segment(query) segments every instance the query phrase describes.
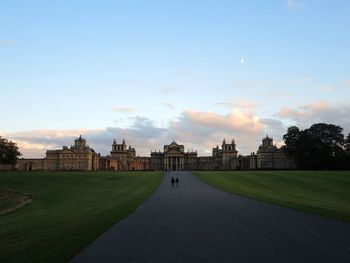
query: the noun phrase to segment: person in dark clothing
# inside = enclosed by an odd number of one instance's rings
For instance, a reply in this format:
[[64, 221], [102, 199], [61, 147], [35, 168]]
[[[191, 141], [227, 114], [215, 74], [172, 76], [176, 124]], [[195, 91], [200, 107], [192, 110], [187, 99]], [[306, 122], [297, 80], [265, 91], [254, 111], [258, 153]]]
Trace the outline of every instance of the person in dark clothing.
[[174, 185], [175, 181], [173, 177], [172, 176], [171, 182], [172, 188]]
[[178, 188], [179, 185], [179, 179], [177, 177], [175, 181]]

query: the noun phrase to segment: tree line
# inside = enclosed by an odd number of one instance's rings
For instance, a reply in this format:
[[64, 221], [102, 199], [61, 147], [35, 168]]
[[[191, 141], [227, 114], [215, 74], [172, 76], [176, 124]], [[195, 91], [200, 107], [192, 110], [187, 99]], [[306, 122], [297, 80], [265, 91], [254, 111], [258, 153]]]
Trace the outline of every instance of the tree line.
[[287, 157], [293, 159], [299, 169], [313, 169], [317, 170], [324, 169], [350, 169], [350, 132], [345, 139], [342, 127], [336, 125], [323, 123], [312, 124], [310, 128], [302, 130], [295, 126], [288, 128], [287, 132], [283, 137], [285, 145], [282, 147]]

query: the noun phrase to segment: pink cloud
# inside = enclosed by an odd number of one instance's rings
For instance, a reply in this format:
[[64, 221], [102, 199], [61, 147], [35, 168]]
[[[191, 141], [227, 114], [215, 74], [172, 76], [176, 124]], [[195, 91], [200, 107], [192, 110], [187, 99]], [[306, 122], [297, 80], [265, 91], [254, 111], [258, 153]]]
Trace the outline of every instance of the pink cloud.
[[[288, 107], [282, 108], [276, 113], [275, 118], [259, 118], [254, 111], [234, 108], [229, 114], [191, 110], [187, 110], [172, 120], [166, 125], [159, 126], [156, 122], [147, 118], [138, 116], [131, 119], [132, 123], [129, 127], [107, 127], [103, 129], [85, 129], [53, 130], [45, 129], [29, 131], [0, 133], [4, 137], [17, 142], [24, 157], [44, 157], [47, 149], [59, 149], [65, 145], [70, 146], [80, 134], [87, 139], [88, 144], [103, 155], [109, 154], [114, 137], [119, 143], [124, 137], [127, 144], [136, 148], [138, 155], [149, 156], [151, 150], [163, 150], [163, 146], [169, 143], [174, 139], [178, 142], [185, 145], [186, 149], [198, 150], [199, 155], [207, 155], [211, 153], [211, 149], [217, 145], [221, 145], [224, 138], [228, 141], [234, 138], [240, 154], [248, 154], [257, 150], [263, 136], [267, 134], [274, 137], [275, 143], [282, 146], [282, 137], [286, 130], [287, 126], [284, 122], [303, 128], [309, 127], [312, 123], [323, 122], [336, 124], [343, 127], [346, 132], [350, 131], [350, 103], [348, 102], [334, 104], [327, 101], [319, 101], [312, 103], [295, 107]], [[255, 106], [247, 103], [247, 108]]]
[[41, 129], [36, 130], [16, 132], [0, 132], [4, 137], [17, 143], [18, 146], [23, 156], [21, 157], [30, 158], [41, 158], [45, 156], [46, 150], [57, 149], [62, 148], [63, 145], [69, 145], [73, 144], [75, 138], [79, 137], [79, 135], [93, 135], [100, 132], [100, 130], [77, 129], [67, 130], [59, 130]]
[[138, 155], [149, 156], [151, 150], [162, 150], [164, 145], [170, 143], [173, 139], [185, 145], [186, 149], [198, 150], [199, 155], [207, 155], [217, 144], [221, 145], [223, 139], [231, 140], [233, 137], [236, 141], [238, 149], [244, 153], [255, 151], [263, 132], [264, 126], [256, 116], [235, 110], [228, 114], [224, 115], [210, 112], [190, 111], [185, 111], [177, 118], [169, 122], [168, 127], [160, 127], [153, 121], [143, 117], [136, 117], [133, 119], [134, 123], [129, 127], [124, 128], [116, 127], [109, 127], [99, 130], [76, 129], [72, 130], [38, 130], [8, 133], [2, 133], [5, 138], [9, 138], [18, 143], [24, 158], [35, 157], [44, 157], [47, 149], [60, 149], [65, 145], [70, 146], [80, 134], [87, 139], [88, 144], [103, 155], [109, 154], [112, 142], [115, 137], [120, 142], [124, 137], [127, 143], [136, 148]]
[[212, 112], [185, 111], [183, 114], [185, 118], [198, 125], [209, 127], [215, 129], [223, 129], [245, 131], [250, 133], [252, 132], [261, 131], [262, 126], [257, 117], [251, 114], [247, 114], [239, 110], [235, 110], [230, 113], [226, 115], [222, 115]]
[[304, 109], [308, 111], [313, 110], [322, 110], [327, 109], [331, 107], [330, 103], [326, 101], [320, 101], [313, 103], [302, 106], [300, 108]]

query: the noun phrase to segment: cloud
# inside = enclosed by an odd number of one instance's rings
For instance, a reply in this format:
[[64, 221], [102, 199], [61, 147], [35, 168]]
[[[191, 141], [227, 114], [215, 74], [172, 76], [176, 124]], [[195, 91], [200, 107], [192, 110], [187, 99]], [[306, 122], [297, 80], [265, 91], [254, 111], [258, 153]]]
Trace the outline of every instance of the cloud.
[[220, 146], [223, 139], [230, 140], [234, 138], [241, 154], [249, 153], [256, 150], [260, 140], [264, 133], [263, 129], [267, 124], [262, 123], [255, 115], [235, 110], [225, 115], [209, 112], [186, 110], [176, 118], [172, 120], [164, 127], [159, 126], [155, 121], [144, 117], [136, 117], [130, 118], [132, 124], [127, 127], [107, 127], [103, 129], [92, 130], [86, 129], [64, 130], [39, 130], [5, 133], [1, 133], [4, 137], [17, 142], [19, 146], [24, 158], [44, 157], [47, 149], [60, 149], [65, 145], [70, 146], [80, 134], [87, 139], [88, 144], [103, 155], [109, 154], [114, 137], [119, 143], [124, 138], [128, 144], [136, 148], [137, 154], [143, 156], [149, 156], [152, 150], [163, 150], [163, 146], [170, 143], [174, 139], [179, 143], [184, 144], [186, 149], [198, 150], [198, 155], [207, 155], [218, 143]]
[[109, 127], [106, 130], [107, 134], [113, 134], [120, 140], [124, 138], [133, 146], [136, 148], [138, 154], [142, 155], [149, 156], [151, 150], [163, 150], [163, 146], [170, 143], [174, 139], [179, 143], [184, 144], [187, 149], [198, 150], [199, 155], [207, 155], [216, 145], [221, 143], [224, 138], [228, 140], [235, 138], [237, 145], [242, 154], [249, 153], [255, 151], [263, 134], [263, 126], [255, 115], [245, 113], [237, 110], [225, 115], [218, 114], [210, 112], [188, 110], [183, 112], [180, 116], [170, 121], [166, 127], [160, 127], [153, 121], [144, 117], [137, 117], [133, 118], [133, 123], [129, 128]]
[[200, 156], [209, 155], [213, 147], [221, 144], [224, 137], [228, 142], [234, 137], [239, 154], [248, 154], [256, 151], [261, 142], [261, 138], [267, 134], [274, 138], [274, 142], [278, 145], [282, 145], [282, 137], [291, 123], [301, 128], [308, 128], [311, 124], [319, 122], [333, 123], [342, 126], [346, 132], [350, 132], [350, 102], [339, 103], [335, 104], [325, 101], [319, 101], [314, 103], [293, 107], [281, 108], [273, 117], [265, 118], [259, 118], [254, 112], [236, 108], [232, 109], [226, 114], [194, 110], [186, 110], [163, 126], [153, 120], [140, 116], [129, 118], [130, 122], [129, 126], [112, 126], [94, 130], [89, 129], [53, 130], [44, 129], [39, 130], [16, 132], [0, 132], [3, 137], [17, 142], [24, 157], [44, 157], [47, 149], [60, 149], [65, 145], [70, 146], [80, 134], [87, 139], [88, 144], [103, 155], [109, 154], [113, 138], [120, 143], [124, 137], [127, 144], [136, 148], [137, 155], [144, 156], [149, 156], [152, 150], [163, 150], [163, 146], [170, 143], [174, 139], [179, 143], [184, 144], [185, 148], [196, 150]]
[[270, 85], [271, 85], [272, 81], [267, 79], [234, 79], [232, 82], [232, 84], [234, 88], [245, 89], [255, 89], [253, 88], [259, 89], [262, 87], [266, 87]]
[[169, 128], [176, 138], [180, 138], [187, 147], [198, 149], [200, 154], [205, 154], [218, 144], [220, 145], [224, 137], [228, 140], [235, 139], [238, 148], [240, 152], [245, 154], [256, 150], [259, 139], [263, 133], [263, 126], [259, 120], [255, 115], [235, 110], [225, 115], [223, 115], [211, 112], [204, 112], [188, 110], [182, 113], [180, 117], [170, 123]]
[[263, 130], [265, 133], [270, 135], [274, 137], [281, 137], [281, 134], [286, 131], [286, 128], [282, 121], [277, 119], [269, 118], [265, 118], [260, 120], [264, 127]]
[[324, 92], [329, 92], [334, 91], [334, 87], [327, 85], [323, 85], [325, 86], [319, 86], [315, 88], [318, 90]]
[[162, 93], [170, 93], [176, 91], [176, 89], [174, 87], [170, 86], [165, 86], [167, 87], [163, 87], [161, 90]]
[[296, 125], [301, 128], [307, 128], [312, 124], [321, 122], [334, 124], [343, 127], [345, 131], [350, 131], [350, 102], [336, 103], [332, 103], [325, 101], [319, 101], [314, 103], [308, 104], [294, 108], [287, 107], [280, 109], [276, 116], [277, 117], [283, 119], [287, 119], [291, 121]]
[[189, 70], [185, 70], [186, 69], [182, 70], [179, 70], [174, 73], [174, 76], [177, 77], [186, 77], [191, 75], [191, 72]]
[[269, 94], [271, 97], [278, 98], [289, 98], [295, 95], [292, 92], [284, 90], [281, 91], [277, 91]]
[[126, 107], [114, 105], [112, 108], [113, 111], [121, 113], [132, 113], [137, 112], [137, 109], [135, 108], [130, 107]]
[[258, 106], [258, 104], [252, 101], [245, 100], [241, 99], [234, 101], [221, 102], [217, 102], [216, 105], [220, 106], [224, 106], [233, 109], [237, 109], [250, 112], [254, 112], [254, 111]]
[[172, 110], [175, 110], [177, 108], [175, 106], [169, 103], [164, 102], [163, 104], [162, 102], [163, 105]]
[[183, 119], [191, 121], [194, 125], [204, 126], [211, 129], [232, 130], [250, 132], [261, 128], [260, 122], [256, 116], [246, 114], [238, 110], [235, 110], [230, 113], [226, 115], [222, 115], [212, 112], [185, 111], [183, 114]]
[[297, 10], [304, 9], [305, 7], [304, 3], [302, 1], [296, 0], [287, 0], [287, 5], [288, 9], [292, 11]]
[[1, 132], [2, 136], [11, 140], [15, 141], [18, 145], [20, 150], [25, 158], [40, 158], [45, 156], [46, 150], [49, 150], [62, 148], [63, 145], [69, 145], [73, 144], [75, 138], [79, 137], [79, 135], [85, 135], [92, 136], [95, 134], [100, 133], [100, 130], [85, 129], [65, 130], [58, 130], [41, 129], [37, 130], [16, 132], [8, 133], [10, 132]]
[[4, 39], [0, 39], [0, 46], [10, 46], [12, 47], [17, 46], [17, 43], [14, 41]]
[[313, 78], [308, 76], [306, 76], [301, 78], [290, 80], [289, 82], [292, 84], [298, 84], [308, 82], [313, 80]]

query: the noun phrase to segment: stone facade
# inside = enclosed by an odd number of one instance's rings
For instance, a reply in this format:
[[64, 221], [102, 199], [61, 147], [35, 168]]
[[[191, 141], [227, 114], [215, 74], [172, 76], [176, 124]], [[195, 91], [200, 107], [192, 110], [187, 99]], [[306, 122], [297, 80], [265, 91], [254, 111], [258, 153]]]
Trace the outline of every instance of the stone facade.
[[99, 170], [116, 170], [120, 171], [139, 170], [150, 170], [151, 168], [150, 164], [151, 164], [151, 157], [142, 157], [136, 156], [136, 150], [129, 145], [127, 148], [124, 138], [121, 144], [117, 144], [116, 140], [113, 141], [112, 148], [110, 155], [104, 157], [100, 157], [100, 163]]
[[46, 170], [57, 171], [71, 171], [75, 170], [82, 171], [94, 171], [98, 169], [99, 156], [93, 149], [86, 145], [86, 140], [81, 137], [75, 140], [75, 144], [69, 148], [65, 146], [60, 150], [48, 150], [46, 153]]
[[270, 169], [295, 169], [294, 163], [285, 156], [282, 150], [273, 145], [273, 139], [267, 136], [263, 140], [256, 154], [252, 153], [247, 156], [238, 155], [234, 138], [229, 143], [224, 139], [220, 149], [218, 145], [212, 149], [212, 156], [197, 156], [197, 151], [185, 151], [184, 145], [179, 144], [174, 141], [168, 145], [164, 145], [163, 152], [159, 151], [152, 151], [149, 157], [136, 156], [136, 149], [126, 145], [124, 138], [119, 145], [116, 140], [113, 141], [110, 154], [106, 156], [101, 156], [86, 144], [86, 140], [80, 136], [70, 148], [66, 146], [59, 150], [47, 150], [45, 159], [20, 159], [17, 163], [16, 168], [20, 170], [40, 170], [63, 171], [74, 170], [85, 171], [108, 170], [122, 171], [141, 170], [163, 170], [167, 171], [174, 170], [235, 170]]
[[271, 138], [267, 135], [262, 141], [262, 144], [260, 145], [256, 155], [256, 168], [259, 169], [295, 169], [296, 167], [293, 161], [292, 160], [287, 158], [282, 149], [273, 144], [273, 138]]
[[33, 171], [40, 170], [46, 170], [46, 159], [20, 159], [18, 160], [17, 161], [16, 166], [15, 168], [19, 170]]

